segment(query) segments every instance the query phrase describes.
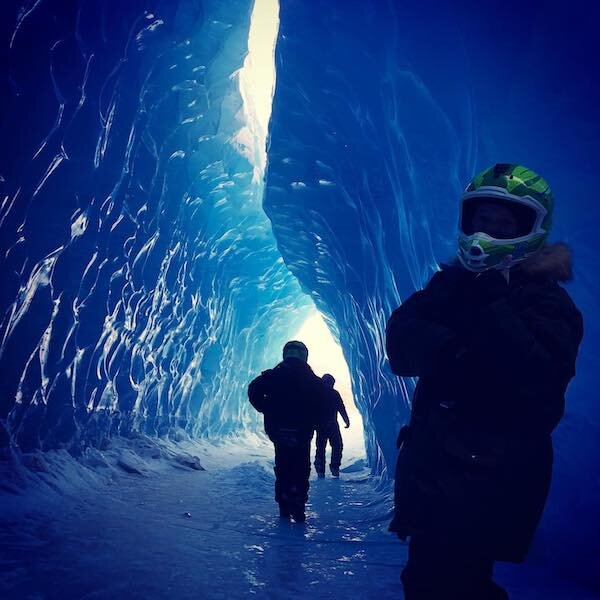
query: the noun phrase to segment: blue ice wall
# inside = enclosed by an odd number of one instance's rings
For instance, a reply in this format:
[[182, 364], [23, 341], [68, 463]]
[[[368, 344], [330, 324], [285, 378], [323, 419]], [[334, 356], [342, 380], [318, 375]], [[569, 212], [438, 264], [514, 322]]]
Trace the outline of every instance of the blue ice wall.
[[67, 2], [3, 2], [2, 13], [2, 113], [0, 243], [2, 282], [0, 289], [0, 414], [3, 443], [13, 442], [23, 450], [101, 442], [106, 435], [136, 431], [163, 435], [181, 430], [213, 436], [258, 423], [244, 398], [248, 380], [277, 360], [285, 338], [298, 327], [308, 302], [281, 259], [261, 204], [262, 182], [254, 180], [242, 131], [245, 126], [237, 74], [246, 56], [251, 0], [155, 1], [75, 0]]
[[276, 54], [278, 76], [270, 129], [269, 159], [265, 205], [286, 264], [336, 328], [352, 373], [354, 390], [367, 425], [367, 446], [381, 467], [393, 465], [395, 458], [394, 436], [407, 416], [412, 381], [399, 382], [389, 372], [383, 349], [384, 327], [392, 309], [429, 279], [439, 262], [453, 256], [459, 193], [473, 173], [495, 162], [520, 162], [542, 173], [554, 188], [557, 204], [553, 239], [567, 241], [574, 250], [576, 279], [568, 289], [585, 315], [586, 335], [578, 365], [578, 376], [569, 389], [566, 417], [555, 434], [556, 462], [554, 485], [533, 556], [545, 556], [563, 568], [589, 578], [598, 549], [600, 523], [598, 507], [600, 452], [600, 405], [597, 401], [600, 333], [598, 270], [600, 215], [595, 197], [600, 181], [598, 142], [600, 138], [597, 30], [598, 10], [592, 3], [568, 2], [343, 2], [288, 0], [282, 2], [280, 32]]
[[428, 279], [440, 261], [453, 255], [457, 197], [473, 172], [495, 161], [519, 161], [541, 172], [552, 183], [557, 199], [555, 235], [574, 247], [576, 280], [568, 288], [585, 315], [586, 331], [576, 378], [569, 391], [567, 415], [555, 435], [557, 459], [553, 489], [534, 553], [578, 574], [590, 573], [599, 540], [600, 405], [597, 401], [600, 338], [598, 264], [600, 214], [594, 195], [599, 188], [598, 159], [597, 7], [590, 2], [384, 2], [283, 0], [277, 56], [278, 80], [272, 116], [266, 196], [262, 212], [262, 182], [253, 180], [237, 74], [245, 57], [252, 0], [70, 0], [56, 2], [4, 1], [0, 8], [0, 91], [3, 142], [0, 146], [0, 442], [28, 449], [99, 443], [110, 434], [136, 432], [218, 435], [257, 424], [245, 401], [244, 388], [251, 376], [277, 360], [281, 344], [302, 320], [308, 306], [300, 285], [324, 312], [342, 344], [352, 372], [354, 391], [365, 418], [368, 450], [375, 470], [383, 471], [395, 462], [394, 436], [406, 418], [414, 381], [392, 378], [383, 353], [383, 328], [392, 309]]

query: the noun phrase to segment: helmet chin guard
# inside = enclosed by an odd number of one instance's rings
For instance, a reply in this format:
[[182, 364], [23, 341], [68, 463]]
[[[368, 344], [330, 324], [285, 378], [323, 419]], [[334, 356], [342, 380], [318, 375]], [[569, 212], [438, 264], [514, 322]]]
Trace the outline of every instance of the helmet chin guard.
[[523, 243], [506, 240], [497, 240], [481, 231], [470, 236], [459, 237], [459, 247], [458, 258], [465, 268], [474, 272], [482, 272], [490, 269], [505, 270], [524, 260], [534, 252], [527, 253]]

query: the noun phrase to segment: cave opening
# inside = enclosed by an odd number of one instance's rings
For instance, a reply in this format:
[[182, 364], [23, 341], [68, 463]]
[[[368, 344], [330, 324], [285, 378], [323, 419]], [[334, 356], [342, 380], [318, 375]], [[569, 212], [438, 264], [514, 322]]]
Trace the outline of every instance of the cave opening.
[[[253, 180], [258, 189], [258, 197], [263, 200], [267, 162], [268, 133], [276, 81], [275, 48], [279, 30], [279, 0], [255, 0], [252, 11], [248, 36], [248, 51], [239, 75], [239, 88], [242, 99], [244, 128], [237, 138], [246, 157], [253, 166]], [[363, 420], [354, 400], [351, 376], [341, 345], [334, 337], [320, 312], [313, 305], [297, 332], [290, 330], [290, 338], [302, 340], [309, 349], [309, 363], [317, 375], [331, 373], [336, 379], [336, 389], [340, 392], [350, 418], [351, 426], [343, 435], [346, 455], [350, 460], [365, 458], [365, 446]]]
[[294, 338], [304, 342], [309, 349], [309, 362], [314, 372], [320, 376], [326, 373], [332, 374], [336, 380], [335, 386], [342, 397], [352, 426], [343, 433], [345, 451], [348, 458], [363, 458], [365, 454], [365, 445], [363, 431], [363, 419], [355, 403], [351, 379], [350, 371], [339, 342], [335, 339], [320, 312], [315, 309], [307, 317]]

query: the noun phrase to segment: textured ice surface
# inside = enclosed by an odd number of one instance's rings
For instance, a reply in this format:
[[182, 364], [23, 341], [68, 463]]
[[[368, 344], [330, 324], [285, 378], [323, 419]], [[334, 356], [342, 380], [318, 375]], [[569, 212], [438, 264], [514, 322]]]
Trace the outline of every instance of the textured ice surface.
[[[453, 253], [457, 195], [472, 172], [494, 161], [519, 161], [545, 174], [556, 192], [555, 237], [574, 246], [576, 279], [570, 290], [587, 321], [577, 377], [569, 391], [567, 415], [556, 435], [556, 469], [552, 493], [532, 557], [589, 577], [598, 552], [599, 522], [600, 405], [597, 401], [599, 362], [598, 210], [595, 194], [600, 187], [598, 161], [597, 11], [594, 3], [490, 2], [363, 2], [283, 1], [277, 58], [278, 78], [272, 121], [265, 208], [275, 230], [261, 209], [262, 183], [256, 176], [256, 128], [249, 127], [237, 80], [246, 55], [251, 0], [78, 0], [47, 2], [3, 2], [0, 8], [2, 128], [0, 151], [0, 434], [24, 449], [103, 444], [113, 433], [169, 433], [181, 429], [212, 436], [259, 425], [244, 399], [247, 379], [276, 360], [281, 343], [299, 327], [312, 308], [300, 288], [310, 294], [339, 337], [350, 367], [355, 395], [365, 421], [367, 450], [378, 473], [394, 463], [394, 436], [407, 415], [412, 382], [392, 378], [383, 355], [383, 330], [388, 314]], [[140, 469], [131, 457], [122, 464]]]
[[338, 331], [351, 372], [356, 399], [365, 419], [368, 451], [392, 466], [395, 458], [394, 435], [406, 417], [412, 381], [398, 382], [390, 374], [383, 352], [384, 326], [392, 308], [425, 283], [440, 263], [455, 253], [456, 206], [460, 190], [474, 172], [496, 162], [520, 162], [542, 173], [550, 182], [557, 197], [553, 239], [567, 241], [574, 249], [576, 279], [568, 289], [584, 314], [586, 334], [578, 364], [578, 374], [568, 393], [566, 417], [555, 435], [556, 465], [551, 496], [532, 556], [587, 574], [599, 552], [600, 518], [596, 499], [600, 491], [600, 405], [597, 401], [600, 333], [599, 243], [600, 215], [595, 194], [600, 185], [597, 140], [600, 135], [596, 73], [598, 8], [589, 3], [447, 2], [337, 2], [288, 0], [281, 5], [280, 36], [276, 52], [277, 82], [271, 121], [265, 209], [272, 220], [278, 244], [286, 263]]
[[3, 136], [13, 144], [2, 144], [0, 169], [3, 201], [0, 216], [2, 269], [0, 351], [1, 413], [14, 440], [24, 450], [99, 440], [106, 435], [136, 430], [162, 434], [178, 428], [213, 436], [258, 423], [244, 396], [249, 379], [277, 360], [284, 339], [299, 328], [309, 303], [277, 252], [269, 222], [262, 209], [262, 180], [254, 176], [254, 142], [242, 104], [237, 75], [246, 57], [251, 0], [228, 2], [158, 2], [115, 2], [24, 3], [20, 9], [4, 7], [5, 23], [16, 23], [4, 45], [10, 62], [2, 86], [9, 99], [3, 114]]
[[[5, 598], [153, 598], [210, 599], [245, 598], [300, 599], [402, 597], [399, 575], [406, 558], [406, 546], [386, 532], [391, 498], [380, 491], [368, 470], [357, 465], [343, 470], [339, 480], [312, 478], [306, 526], [279, 521], [273, 497], [272, 447], [253, 436], [227, 438], [218, 443], [184, 441], [177, 444], [154, 438], [113, 438], [105, 452], [89, 448], [76, 462], [64, 450], [34, 454], [18, 472], [28, 486], [28, 494], [15, 494], [11, 511], [4, 511], [0, 523], [0, 597]], [[495, 574], [515, 600], [593, 600], [597, 596], [543, 568], [500, 565]], [[198, 458], [207, 471], [200, 471], [181, 465], [175, 458], [183, 452]], [[118, 463], [130, 460], [135, 455], [138, 473], [124, 468]]]

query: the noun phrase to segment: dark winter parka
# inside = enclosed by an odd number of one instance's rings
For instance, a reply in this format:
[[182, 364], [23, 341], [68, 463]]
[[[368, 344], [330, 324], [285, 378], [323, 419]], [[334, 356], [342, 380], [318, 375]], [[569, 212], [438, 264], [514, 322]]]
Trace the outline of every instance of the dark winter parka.
[[254, 408], [263, 414], [265, 431], [273, 442], [278, 442], [284, 437], [296, 436], [299, 442], [310, 441], [316, 428], [323, 424], [325, 417], [323, 409], [325, 396], [328, 391], [327, 387], [305, 362], [296, 358], [287, 358], [272, 369], [268, 369], [250, 383], [248, 390], [249, 399]]
[[553, 461], [551, 434], [563, 415], [565, 389], [575, 373], [575, 361], [583, 332], [582, 317], [565, 290], [556, 282], [571, 279], [571, 255], [566, 245], [550, 245], [510, 271], [509, 283], [498, 270], [475, 274], [454, 263], [435, 274], [425, 289], [414, 294], [393, 313], [387, 325], [387, 352], [393, 372], [400, 376], [418, 376], [409, 426], [402, 429], [397, 444], [401, 447], [396, 469], [395, 492], [395, 515], [390, 528], [401, 537], [420, 533], [457, 544], [490, 558], [519, 562], [524, 558], [540, 519], [549, 488]]

